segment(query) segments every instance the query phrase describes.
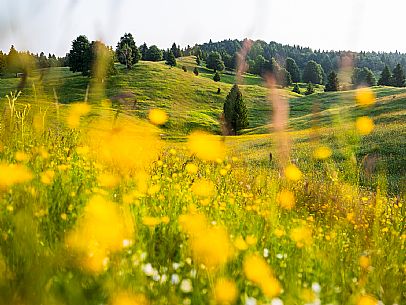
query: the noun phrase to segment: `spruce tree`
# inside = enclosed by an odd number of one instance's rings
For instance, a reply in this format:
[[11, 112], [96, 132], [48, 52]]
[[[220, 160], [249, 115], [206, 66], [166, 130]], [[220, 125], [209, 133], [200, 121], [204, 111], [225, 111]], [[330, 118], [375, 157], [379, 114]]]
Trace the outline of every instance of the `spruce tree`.
[[237, 134], [239, 130], [246, 128], [249, 125], [246, 105], [243, 100], [241, 91], [239, 89], [238, 85], [235, 84], [227, 96], [223, 108], [225, 120], [231, 133], [233, 134]]
[[172, 51], [173, 50], [170, 50], [168, 55], [167, 56], [166, 64], [171, 66], [172, 67], [176, 66], [176, 59]]
[[337, 75], [338, 74], [334, 71], [332, 71], [328, 76], [327, 83], [325, 87], [325, 90], [326, 92], [337, 91], [339, 90], [339, 81]]
[[405, 79], [405, 74], [403, 69], [400, 64], [397, 64], [393, 71], [392, 76], [392, 85], [396, 87], [404, 87], [406, 86]]
[[378, 85], [383, 86], [390, 86], [391, 84], [391, 80], [392, 76], [388, 66], [386, 64], [385, 67], [382, 72], [380, 78], [378, 82]]
[[140, 46], [139, 50], [141, 54], [141, 59], [145, 61], [146, 59], [147, 61], [147, 57], [148, 47], [147, 45], [144, 41], [144, 44]]
[[221, 79], [220, 74], [217, 72], [216, 72], [213, 77], [213, 79], [215, 82], [219, 82]]
[[294, 92], [298, 94], [301, 94], [300, 88], [298, 84], [296, 82], [292, 90], [292, 92]]

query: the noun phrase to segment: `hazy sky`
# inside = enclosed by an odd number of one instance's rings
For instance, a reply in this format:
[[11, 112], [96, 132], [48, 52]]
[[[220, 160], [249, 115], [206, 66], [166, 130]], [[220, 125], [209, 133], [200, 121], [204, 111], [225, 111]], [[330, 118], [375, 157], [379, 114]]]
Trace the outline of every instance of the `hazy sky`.
[[313, 49], [397, 51], [406, 52], [406, 40], [404, 36], [406, 8], [406, 1], [402, 0], [241, 0], [203, 0], [198, 1], [176, 0], [0, 0], [0, 50], [8, 51], [11, 44], [15, 45], [18, 50], [43, 51], [63, 55], [70, 50], [71, 41], [81, 34], [87, 35], [90, 40], [102, 39], [107, 44], [115, 46], [119, 38], [126, 32], [132, 32], [138, 46], [145, 41], [148, 45], [155, 44], [162, 48], [167, 48], [175, 41], [182, 46], [218, 40], [251, 38], [312, 47]]

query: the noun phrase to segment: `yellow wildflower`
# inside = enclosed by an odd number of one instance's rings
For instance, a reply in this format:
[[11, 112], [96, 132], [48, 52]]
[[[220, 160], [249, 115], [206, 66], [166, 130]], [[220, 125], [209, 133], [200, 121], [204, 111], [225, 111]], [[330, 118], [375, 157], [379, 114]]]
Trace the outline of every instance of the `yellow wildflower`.
[[302, 177], [302, 173], [299, 168], [295, 165], [294, 164], [290, 164], [287, 166], [286, 167], [284, 172], [287, 179], [293, 181], [299, 181]]
[[368, 87], [362, 87], [364, 88], [359, 88], [356, 92], [356, 100], [359, 105], [364, 106], [369, 106], [374, 104], [376, 99], [376, 96], [374, 92]]
[[168, 116], [166, 112], [162, 110], [158, 109], [153, 109], [149, 111], [148, 117], [151, 123], [155, 124], [156, 125], [161, 125], [165, 124], [168, 120]]
[[237, 287], [234, 281], [225, 278], [221, 278], [217, 280], [217, 281], [214, 288], [214, 294], [215, 300], [217, 304], [234, 304], [236, 300], [238, 293]]
[[371, 133], [373, 131], [374, 127], [374, 123], [372, 119], [368, 117], [364, 116], [356, 119], [356, 128], [357, 132], [361, 135], [367, 135]]
[[223, 159], [225, 155], [225, 146], [223, 141], [217, 136], [211, 135], [207, 133], [199, 131], [195, 131], [188, 138], [188, 146], [191, 152], [199, 158], [203, 160], [210, 161], [215, 161], [218, 159]]

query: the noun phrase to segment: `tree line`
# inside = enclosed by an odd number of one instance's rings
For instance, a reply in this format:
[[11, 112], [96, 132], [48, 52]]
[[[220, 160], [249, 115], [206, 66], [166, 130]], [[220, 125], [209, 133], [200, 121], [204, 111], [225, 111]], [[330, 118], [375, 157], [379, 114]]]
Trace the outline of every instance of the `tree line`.
[[0, 76], [14, 75], [18, 73], [30, 74], [32, 70], [39, 68], [59, 67], [67, 65], [66, 58], [64, 57], [57, 57], [53, 54], [49, 54], [47, 57], [42, 51], [40, 54], [34, 54], [27, 51], [17, 51], [13, 45], [12, 45], [8, 53], [4, 53], [0, 50]]

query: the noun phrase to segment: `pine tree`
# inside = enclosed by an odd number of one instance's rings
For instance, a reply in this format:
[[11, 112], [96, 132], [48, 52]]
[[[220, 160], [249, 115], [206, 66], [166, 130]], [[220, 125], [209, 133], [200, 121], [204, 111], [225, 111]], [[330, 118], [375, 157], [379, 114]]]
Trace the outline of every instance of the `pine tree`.
[[301, 94], [300, 88], [298, 84], [296, 82], [292, 90], [292, 92], [294, 92], [298, 94]]
[[305, 95], [310, 95], [314, 93], [314, 87], [312, 83], [310, 81], [307, 86], [307, 88], [305, 92]]
[[294, 59], [288, 57], [286, 60], [286, 70], [290, 73], [292, 81], [293, 82], [295, 83], [300, 82], [300, 72], [298, 67]]
[[213, 77], [213, 79], [215, 82], [219, 82], [221, 79], [220, 74], [217, 72], [216, 72]]
[[325, 90], [326, 92], [337, 91], [339, 90], [339, 81], [337, 75], [338, 74], [334, 71], [332, 71], [328, 76], [327, 83], [325, 87]]
[[195, 67], [193, 71], [193, 72], [197, 77], [199, 75], [199, 71], [197, 67]]
[[171, 66], [172, 67], [176, 66], [176, 59], [172, 51], [170, 49], [168, 56], [167, 61], [166, 59], [166, 64]]
[[388, 66], [386, 64], [385, 67], [382, 72], [380, 78], [378, 82], [378, 85], [383, 86], [389, 86], [391, 85], [391, 81], [392, 75]]
[[392, 75], [392, 85], [396, 87], [404, 87], [406, 86], [405, 79], [405, 74], [403, 69], [400, 64], [397, 64], [393, 71]]
[[231, 134], [237, 134], [239, 130], [246, 128], [249, 124], [248, 120], [247, 109], [242, 97], [242, 93], [239, 89], [238, 85], [234, 85], [229, 93], [226, 98], [223, 109], [224, 113], [224, 117], [229, 129]]

